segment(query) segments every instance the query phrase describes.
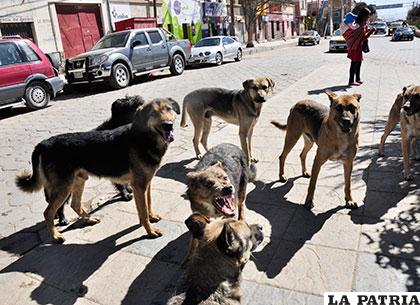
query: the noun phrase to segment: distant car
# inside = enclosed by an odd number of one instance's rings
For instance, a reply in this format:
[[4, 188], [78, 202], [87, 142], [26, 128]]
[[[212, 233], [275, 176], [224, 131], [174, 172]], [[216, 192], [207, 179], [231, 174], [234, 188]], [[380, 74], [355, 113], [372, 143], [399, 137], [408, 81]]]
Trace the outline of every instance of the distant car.
[[377, 21], [370, 24], [369, 27], [375, 30], [374, 34], [381, 34], [386, 35], [388, 32], [388, 27], [386, 23], [387, 22], [381, 21]]
[[321, 38], [317, 31], [316, 31], [310, 30], [312, 31], [306, 31], [299, 36], [298, 44], [299, 46], [309, 44], [316, 45], [314, 44], [319, 44]]
[[191, 44], [187, 39], [181, 40], [176, 40], [173, 34], [161, 28], [143, 28], [112, 33], [104, 36], [87, 52], [68, 59], [65, 67], [66, 77], [69, 84], [84, 83], [88, 83], [98, 81], [107, 81], [112, 88], [117, 89], [123, 88], [128, 86], [132, 78], [141, 75], [146, 75], [156, 71], [161, 71], [168, 68], [173, 75], [179, 75], [183, 73], [186, 62], [190, 55]]
[[398, 28], [395, 30], [391, 40], [393, 41], [408, 40], [413, 40], [414, 38], [414, 32], [410, 27], [406, 26]]
[[403, 25], [403, 21], [393, 21], [395, 22], [391, 22], [388, 26], [388, 36], [391, 36], [397, 28], [402, 27]]
[[330, 40], [329, 45], [329, 50], [330, 52], [339, 51], [347, 51], [347, 44], [340, 30], [336, 30]]
[[229, 59], [233, 59], [236, 61], [240, 61], [242, 58], [242, 45], [236, 40], [232, 37], [228, 36], [214, 36], [212, 37], [204, 38], [200, 40], [197, 44], [193, 46], [191, 52], [191, 56], [188, 62], [190, 64], [213, 63], [217, 65], [221, 65], [225, 60]]
[[57, 93], [63, 89], [64, 81], [58, 75], [58, 70], [54, 69], [51, 58], [46, 55], [31, 41], [27, 39], [23, 39], [18, 36], [0, 38], [0, 108], [10, 107], [14, 104], [24, 101], [27, 107], [34, 109], [40, 109], [47, 106], [51, 98], [55, 97]]

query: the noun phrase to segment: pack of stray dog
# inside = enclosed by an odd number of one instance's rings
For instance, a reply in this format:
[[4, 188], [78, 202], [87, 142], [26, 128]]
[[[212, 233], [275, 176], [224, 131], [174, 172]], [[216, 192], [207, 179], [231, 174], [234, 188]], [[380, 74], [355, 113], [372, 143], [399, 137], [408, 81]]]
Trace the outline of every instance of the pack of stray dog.
[[[241, 304], [241, 274], [252, 253], [264, 238], [262, 225], [246, 223], [246, 204], [247, 184], [256, 181], [258, 160], [252, 155], [252, 141], [253, 131], [265, 103], [276, 83], [269, 77], [244, 80], [241, 90], [229, 90], [221, 88], [205, 88], [193, 91], [185, 96], [182, 107], [181, 127], [187, 127], [187, 114], [191, 119], [194, 129], [193, 146], [198, 163], [187, 175], [187, 196], [190, 202], [191, 215], [186, 215], [185, 223], [191, 236], [188, 254], [183, 263], [184, 271], [174, 292], [167, 305], [188, 304]], [[32, 173], [26, 172], [18, 173], [15, 184], [24, 192], [44, 191], [48, 205], [44, 213], [45, 221], [54, 242], [63, 243], [65, 238], [54, 225], [54, 217], [58, 214], [60, 224], [67, 224], [63, 210], [64, 202], [70, 201], [71, 208], [88, 224], [95, 224], [100, 220], [88, 214], [80, 204], [86, 180], [91, 176], [105, 178], [113, 182], [123, 199], [130, 200], [133, 196], [140, 222], [149, 236], [154, 238], [162, 235], [161, 231], [151, 224], [162, 218], [152, 210], [151, 182], [160, 165], [170, 143], [174, 141], [174, 121], [181, 108], [172, 98], [159, 98], [147, 101], [137, 95], [116, 100], [112, 105], [110, 118], [93, 130], [57, 135], [43, 141], [36, 145], [32, 155]], [[355, 157], [358, 149], [362, 95], [357, 93], [340, 95], [327, 90], [325, 99], [329, 101], [329, 107], [311, 100], [298, 101], [291, 109], [285, 125], [275, 120], [270, 123], [286, 133], [283, 150], [279, 157], [279, 182], [287, 183], [285, 165], [287, 156], [300, 138], [304, 138], [304, 146], [300, 155], [302, 176], [310, 179], [304, 207], [312, 210], [316, 184], [321, 167], [327, 160], [343, 162], [344, 171], [344, 188], [346, 207], [353, 209], [358, 207], [351, 194], [351, 176]], [[389, 117], [379, 148], [379, 153], [383, 155], [386, 138], [400, 121], [401, 126], [402, 148], [404, 164], [404, 179], [414, 179], [409, 170], [409, 147], [411, 142], [415, 154], [415, 142], [420, 133], [420, 86], [409, 85], [397, 97], [390, 111]], [[209, 149], [207, 142], [211, 129], [213, 115], [238, 126], [241, 147], [228, 143], [219, 144]], [[306, 156], [315, 142], [318, 147], [310, 173], [306, 167]], [[203, 156], [199, 147], [200, 142], [206, 151]]]

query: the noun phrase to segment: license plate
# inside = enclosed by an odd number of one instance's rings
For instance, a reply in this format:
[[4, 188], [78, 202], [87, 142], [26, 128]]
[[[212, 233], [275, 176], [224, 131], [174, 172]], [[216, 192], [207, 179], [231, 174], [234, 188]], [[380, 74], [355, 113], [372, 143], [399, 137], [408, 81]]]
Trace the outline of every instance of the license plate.
[[73, 73], [74, 77], [75, 78], [79, 78], [77, 79], [82, 78], [83, 78], [83, 73], [81, 72], [75, 72]]

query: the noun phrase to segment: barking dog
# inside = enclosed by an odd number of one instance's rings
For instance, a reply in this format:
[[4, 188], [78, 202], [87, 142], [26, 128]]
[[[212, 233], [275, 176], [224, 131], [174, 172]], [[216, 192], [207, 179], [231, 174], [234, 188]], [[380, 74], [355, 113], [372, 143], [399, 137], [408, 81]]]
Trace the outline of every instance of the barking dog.
[[187, 174], [188, 180], [188, 187], [187, 194], [191, 203], [191, 208], [193, 212], [197, 212], [209, 218], [214, 218], [222, 216], [233, 217], [237, 215], [240, 221], [244, 219], [244, 202], [246, 195], [246, 189], [248, 182], [254, 181], [256, 174], [256, 168], [253, 162], [249, 168], [248, 166], [244, 152], [238, 147], [232, 144], [224, 144], [215, 146], [207, 152], [196, 166], [194, 171]]
[[168, 301], [167, 305], [196, 304], [204, 305], [221, 304], [232, 305], [241, 303], [241, 291], [240, 286], [242, 269], [249, 260], [252, 251], [260, 244], [263, 239], [262, 227], [256, 224], [250, 225], [243, 221], [237, 221], [231, 218], [219, 218], [210, 222], [205, 216], [195, 213], [186, 220], [186, 224], [194, 238], [198, 240], [199, 244], [192, 256], [185, 272], [182, 277], [178, 288], [175, 295]]
[[193, 141], [196, 157], [200, 160], [201, 154], [199, 147], [199, 140], [207, 152], [208, 149], [207, 142], [211, 127], [213, 115], [220, 117], [225, 121], [232, 124], [239, 125], [239, 134], [242, 149], [246, 156], [248, 165], [251, 161], [256, 162], [257, 160], [253, 158], [251, 149], [253, 129], [260, 115], [263, 103], [265, 102], [268, 95], [273, 89], [275, 85], [274, 81], [270, 78], [256, 78], [243, 81], [243, 90], [228, 90], [220, 88], [206, 88], [195, 90], [184, 97], [181, 123], [181, 127], [186, 127], [186, 112], [188, 112], [194, 126], [194, 136]]
[[[112, 103], [111, 110], [111, 118], [107, 120], [93, 130], [110, 130], [127, 124], [132, 123], [135, 113], [138, 107], [143, 105], [145, 101], [142, 97], [137, 95], [135, 96], [127, 96], [124, 98], [118, 99]], [[132, 188], [125, 184], [118, 184], [114, 183], [114, 186], [119, 193], [121, 197], [125, 200], [129, 201], [133, 198], [132, 193]], [[58, 222], [59, 225], [67, 225], [69, 221], [65, 218], [64, 211], [64, 204], [57, 210]]]
[[85, 183], [89, 175], [107, 178], [114, 182], [123, 183], [129, 183], [133, 189], [137, 209], [141, 223], [152, 238], [162, 235], [159, 230], [151, 226], [150, 222], [156, 222], [160, 220], [160, 216], [152, 211], [150, 183], [155, 173], [159, 168], [161, 160], [167, 149], [169, 143], [173, 141], [173, 125], [176, 115], [179, 111], [179, 106], [175, 101], [167, 99], [156, 99], [145, 104], [137, 110], [134, 116], [133, 123], [111, 130], [98, 130], [85, 132], [61, 134], [40, 142], [35, 148], [32, 154], [32, 174], [25, 172], [17, 176], [16, 183], [21, 190], [27, 192], [40, 191], [43, 187], [48, 206], [44, 213], [46, 224], [54, 241], [58, 243], [64, 242], [64, 238], [54, 225], [54, 217], [58, 209], [72, 193], [71, 208], [89, 224], [97, 223], [98, 219], [88, 215], [81, 205], [81, 198]]
[[[284, 174], [284, 165], [287, 156], [298, 140], [303, 134], [304, 142], [304, 147], [300, 155], [302, 170], [302, 177], [311, 177], [305, 204], [305, 208], [310, 209], [314, 207], [313, 200], [316, 183], [321, 166], [328, 160], [341, 160], [344, 166], [345, 186], [345, 198], [347, 207], [352, 208], [357, 208], [357, 204], [353, 200], [351, 193], [351, 174], [353, 166], [353, 162], [357, 151], [358, 145], [361, 94], [343, 95], [340, 96], [330, 91], [326, 91], [331, 103], [329, 108], [312, 100], [306, 100], [298, 102], [291, 110], [287, 122], [286, 126], [272, 120], [272, 124], [282, 130], [287, 130], [283, 151], [279, 158], [279, 178], [283, 183], [287, 180]], [[312, 147], [314, 142], [318, 145], [318, 148], [310, 176], [306, 169], [306, 155]]]

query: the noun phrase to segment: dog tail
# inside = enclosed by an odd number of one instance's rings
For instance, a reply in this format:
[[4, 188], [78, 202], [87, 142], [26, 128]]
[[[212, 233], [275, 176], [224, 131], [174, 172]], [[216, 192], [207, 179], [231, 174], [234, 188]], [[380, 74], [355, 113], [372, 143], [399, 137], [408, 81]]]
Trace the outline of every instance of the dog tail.
[[271, 124], [280, 129], [281, 130], [287, 130], [287, 125], [284, 125], [278, 122], [273, 120], [272, 122], [271, 120]]
[[181, 119], [180, 126], [183, 128], [187, 127], [186, 120], [187, 113], [186, 112], [186, 103], [187, 105], [186, 99], [184, 99], [182, 107], [182, 114]]
[[249, 177], [248, 178], [248, 182], [254, 182], [256, 179], [257, 173], [257, 169], [256, 164], [255, 162], [251, 162], [248, 170]]
[[41, 179], [40, 180], [39, 165], [40, 161], [41, 149], [39, 145], [37, 145], [34, 150], [32, 154], [32, 174], [28, 171], [24, 171], [18, 174], [17, 175], [15, 181], [17, 187], [24, 192], [28, 192], [29, 193], [41, 190], [43, 185]]

